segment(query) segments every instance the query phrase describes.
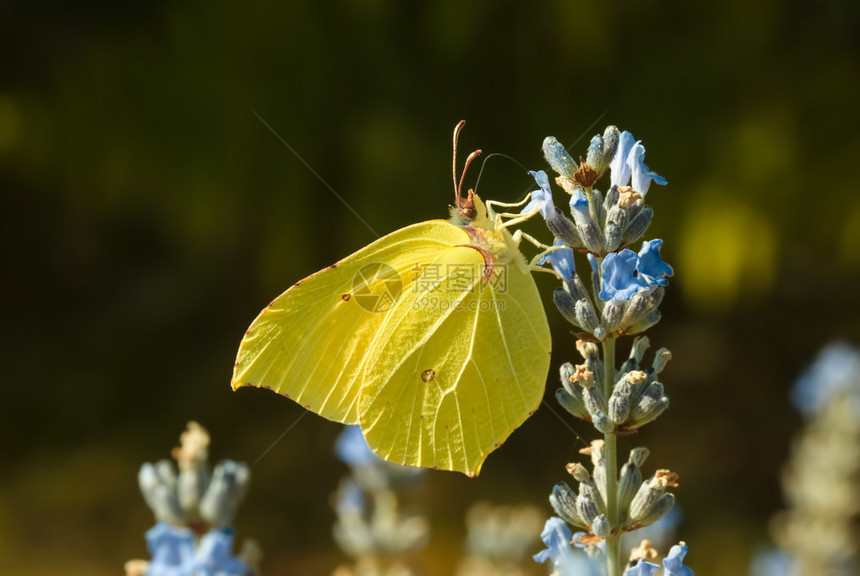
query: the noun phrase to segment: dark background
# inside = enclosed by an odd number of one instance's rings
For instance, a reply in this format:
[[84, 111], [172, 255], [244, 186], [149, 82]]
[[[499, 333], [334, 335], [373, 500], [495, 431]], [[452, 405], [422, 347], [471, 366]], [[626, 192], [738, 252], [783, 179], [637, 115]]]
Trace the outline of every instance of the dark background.
[[[689, 562], [700, 576], [744, 573], [751, 551], [767, 541], [767, 518], [782, 506], [778, 477], [800, 419], [786, 400], [791, 382], [824, 343], [839, 337], [860, 342], [860, 200], [858, 196], [858, 2], [826, 2], [489, 2], [361, 0], [275, 3], [210, 1], [188, 2], [0, 2], [0, 378], [0, 572], [12, 574], [117, 575], [126, 559], [145, 556], [143, 533], [153, 522], [135, 484], [139, 464], [168, 456], [187, 420], [196, 419], [213, 433], [213, 457], [253, 461], [304, 411], [265, 390], [229, 390], [232, 362], [243, 331], [261, 308], [290, 284], [376, 239], [252, 114], [255, 109], [377, 232], [386, 233], [413, 222], [446, 216], [450, 195], [450, 132], [458, 119], [468, 120], [460, 149], [506, 152], [531, 169], [544, 167], [539, 144], [550, 133], [568, 145], [608, 110], [573, 150], [584, 155], [588, 138], [611, 122], [644, 140], [649, 165], [670, 181], [648, 193], [657, 215], [648, 236], [664, 238], [663, 256], [677, 271], [663, 307], [664, 320], [649, 333], [654, 349], [667, 345], [675, 356], [662, 378], [673, 405], [657, 422], [621, 445], [651, 447], [646, 473], [663, 466], [679, 472], [683, 520], [677, 536], [690, 544]], [[264, 574], [327, 574], [343, 559], [329, 538], [333, 517], [328, 498], [345, 470], [330, 450], [340, 426], [308, 415], [254, 467], [251, 491], [236, 522], [240, 537], [255, 537], [265, 549]], [[430, 473], [418, 496], [432, 521], [432, 543], [420, 559], [430, 575], [449, 575], [462, 550], [464, 508], [477, 499], [535, 503], [551, 513], [545, 498], [579, 448], [575, 436], [543, 408], [489, 458], [478, 480], [443, 472]], [[482, 196], [512, 202], [533, 184], [514, 162], [490, 160], [480, 184]], [[574, 357], [572, 338], [550, 308], [556, 351], [547, 397], [556, 389], [555, 366]], [[587, 439], [595, 435], [582, 423], [573, 424]]]

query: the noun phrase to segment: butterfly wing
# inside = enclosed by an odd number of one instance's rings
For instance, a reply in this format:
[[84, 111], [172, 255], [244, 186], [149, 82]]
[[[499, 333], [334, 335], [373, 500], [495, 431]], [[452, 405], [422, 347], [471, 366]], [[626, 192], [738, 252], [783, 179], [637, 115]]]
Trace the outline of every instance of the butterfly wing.
[[325, 418], [349, 424], [358, 423], [357, 404], [361, 382], [359, 376], [378, 333], [403, 289], [411, 286], [424, 268], [453, 245], [468, 242], [468, 235], [464, 230], [442, 220], [413, 225], [389, 234], [332, 266], [295, 284], [266, 307], [247, 330], [239, 349], [232, 379], [233, 389], [247, 385], [269, 388], [292, 399]]
[[483, 279], [484, 255], [472, 247], [455, 246], [446, 251], [416, 279], [413, 289], [405, 292], [380, 327], [365, 369], [359, 407], [361, 426], [370, 447], [385, 459], [405, 464], [455, 470], [471, 475], [477, 475], [485, 458], [537, 409], [542, 398], [550, 362], [551, 339], [544, 311], [532, 276], [514, 263], [496, 267], [493, 279]]

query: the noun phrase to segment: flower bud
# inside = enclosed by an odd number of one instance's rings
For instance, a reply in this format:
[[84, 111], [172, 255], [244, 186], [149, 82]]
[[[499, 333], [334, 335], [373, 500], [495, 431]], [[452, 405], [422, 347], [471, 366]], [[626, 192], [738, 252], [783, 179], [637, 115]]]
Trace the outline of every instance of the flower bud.
[[592, 531], [596, 537], [605, 538], [611, 534], [611, 525], [609, 521], [604, 514], [602, 514], [597, 516], [592, 524]]
[[605, 462], [602, 458], [602, 451], [599, 451], [600, 459], [596, 461], [592, 459], [593, 466], [592, 475], [592, 480], [597, 489], [600, 494], [602, 501], [606, 501], [606, 491], [607, 479]]
[[[601, 280], [599, 272], [600, 267], [594, 255], [589, 253], [587, 256], [592, 271], [591, 275], [592, 293], [598, 295], [601, 291]], [[598, 305], [602, 305], [602, 299], [596, 298]]]
[[606, 171], [617, 151], [620, 139], [620, 133], [617, 127], [612, 124], [605, 129], [603, 136], [603, 156], [601, 164], [602, 168], [600, 172]]
[[142, 465], [138, 475], [139, 486], [146, 502], [154, 514], [157, 520], [175, 524], [183, 524], [185, 520], [185, 515], [179, 502], [176, 489], [176, 474], [171, 463], [165, 459], [154, 464], [146, 463]]
[[644, 331], [657, 324], [661, 318], [661, 313], [657, 310], [652, 310], [642, 319], [626, 328], [625, 333], [628, 334], [636, 334]]
[[593, 480], [589, 479], [588, 481], [579, 483], [579, 495], [585, 495], [595, 503], [599, 514], [606, 514], [606, 506], [602, 496]]
[[573, 194], [570, 202], [571, 212], [577, 227], [578, 232], [585, 246], [590, 252], [598, 254], [603, 253], [603, 238], [599, 227], [591, 215], [587, 196], [582, 191], [577, 189]]
[[620, 510], [627, 510], [642, 482], [641, 466], [647, 458], [649, 452], [647, 448], [641, 447], [631, 450], [628, 462], [623, 465], [620, 474], [618, 488], [618, 504]]
[[635, 429], [657, 418], [669, 405], [669, 398], [664, 395], [663, 385], [655, 381], [650, 384], [642, 394], [637, 403], [631, 411], [628, 429]]
[[577, 316], [577, 301], [567, 291], [562, 288], [555, 288], [553, 295], [553, 300], [558, 310], [567, 321], [575, 326], [583, 328], [587, 330], [580, 322]]
[[671, 352], [666, 348], [661, 348], [656, 352], [654, 360], [652, 366], [652, 372], [655, 376], [659, 374], [663, 371], [667, 364], [669, 360], [671, 360], [672, 356]]
[[600, 135], [596, 135], [591, 139], [586, 159], [586, 164], [595, 172], [599, 174], [603, 172], [609, 164], [604, 165], [604, 144], [603, 139]]
[[562, 241], [568, 246], [575, 248], [585, 246], [579, 234], [573, 221], [572, 221], [559, 211], [555, 210], [546, 221], [547, 226], [554, 236]]
[[606, 218], [606, 213], [603, 196], [601, 191], [593, 188], [591, 202], [595, 209], [596, 222], [598, 226], [602, 226]]
[[621, 379], [615, 386], [619, 389], [626, 389], [628, 396], [632, 399], [638, 399], [649, 384], [649, 378], [646, 372], [639, 370], [633, 370], [624, 374]]
[[570, 524], [586, 528], [590, 525], [581, 518], [577, 510], [576, 493], [564, 482], [560, 482], [554, 486], [553, 490], [549, 498], [550, 503], [556, 514]]
[[565, 470], [579, 482], [588, 481], [590, 478], [590, 474], [585, 466], [577, 462], [571, 462], [565, 465]]
[[576, 417], [585, 420], [590, 420], [591, 416], [585, 406], [582, 396], [576, 396], [570, 393], [569, 389], [563, 388], [556, 389], [556, 400], [567, 412]]
[[648, 228], [653, 217], [653, 209], [649, 206], [644, 206], [635, 216], [631, 216], [623, 233], [622, 238], [623, 243], [628, 244], [632, 243], [642, 236]]
[[559, 374], [562, 385], [573, 395], [581, 395], [581, 391], [573, 385], [572, 377], [576, 374], [576, 367], [571, 362], [566, 362], [560, 367]]
[[629, 333], [631, 327], [643, 321], [650, 312], [654, 309], [653, 302], [651, 295], [652, 290], [643, 290], [632, 295], [627, 303], [621, 325], [625, 327], [625, 331]]
[[665, 288], [662, 286], [658, 286], [651, 289], [652, 307], [656, 308], [660, 306], [665, 295]]
[[668, 488], [677, 486], [677, 474], [665, 469], [656, 471], [649, 481], [643, 482], [630, 504], [628, 520], [624, 525], [628, 527], [639, 527], [651, 524], [667, 513], [674, 503], [674, 497], [671, 493], [667, 493]]
[[576, 498], [576, 510], [578, 515], [588, 526], [592, 525], [595, 519], [600, 513], [598, 509], [597, 504], [591, 496], [587, 493], [580, 492]]
[[562, 176], [571, 177], [576, 172], [578, 165], [570, 155], [562, 144], [554, 137], [550, 136], [545, 138], [543, 145], [543, 150], [545, 158], [547, 162], [555, 172]]
[[186, 469], [180, 470], [177, 487], [178, 498], [181, 505], [186, 514], [192, 518], [196, 515], [199, 504], [209, 482], [209, 475], [207, 469], [202, 467], [195, 469]]
[[229, 526], [237, 509], [246, 492], [250, 479], [250, 472], [247, 464], [226, 460], [221, 462], [216, 466], [209, 486], [200, 503], [200, 516], [210, 525], [217, 528]]
[[621, 207], [626, 209], [627, 213], [627, 221], [630, 222], [641, 212], [646, 205], [644, 200], [639, 192], [635, 192], [628, 186], [621, 186], [618, 188], [619, 196], [617, 203]]
[[615, 429], [615, 425], [605, 413], [600, 411], [592, 412], [592, 422], [596, 430], [604, 434], [614, 433]]
[[576, 324], [588, 332], [594, 333], [600, 325], [597, 315], [591, 302], [587, 299], [580, 299], [575, 304], [575, 312]]
[[617, 205], [613, 205], [608, 211], [604, 228], [604, 246], [607, 252], [615, 251], [621, 244], [623, 232], [626, 225], [626, 210]]
[[613, 206], [617, 204], [620, 196], [619, 191], [617, 185], [612, 185], [606, 195], [604, 199], [604, 210], [608, 213]]
[[209, 476], [206, 464], [210, 439], [208, 432], [196, 422], [192, 421], [187, 424], [187, 430], [180, 435], [180, 447], [174, 448], [172, 454], [179, 466], [179, 475], [177, 485], [178, 499], [183, 509], [191, 520], [196, 520], [198, 506], [209, 481]]
[[622, 320], [625, 314], [626, 302], [614, 298], [605, 303], [602, 312], [602, 325], [607, 333], [615, 333], [622, 327]]
[[638, 520], [633, 526], [642, 527], [650, 525], [658, 521], [672, 509], [675, 503], [675, 496], [671, 493], [666, 493], [660, 497], [647, 509], [647, 513]]
[[599, 347], [594, 343], [581, 340], [577, 340], [575, 345], [578, 351], [584, 360], [588, 361], [593, 359], [599, 361]]
[[574, 273], [573, 282], [566, 282], [565, 285], [569, 293], [573, 296], [575, 300], [586, 299], [591, 299], [583, 283], [578, 274]]
[[582, 392], [584, 403], [589, 412], [593, 417], [600, 413], [605, 413], [607, 409], [606, 402], [600, 389], [596, 384], [593, 377], [593, 373], [587, 369], [586, 365], [578, 365], [576, 373], [573, 378], [582, 388]]
[[625, 422], [629, 414], [630, 406], [629, 396], [613, 393], [609, 401], [609, 409], [608, 414], [611, 420], [617, 425], [619, 425]]

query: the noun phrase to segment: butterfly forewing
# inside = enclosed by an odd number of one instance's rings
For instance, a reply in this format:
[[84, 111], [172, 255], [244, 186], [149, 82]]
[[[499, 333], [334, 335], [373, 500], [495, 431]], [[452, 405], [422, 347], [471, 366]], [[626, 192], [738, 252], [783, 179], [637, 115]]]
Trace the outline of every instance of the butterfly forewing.
[[358, 423], [359, 375], [381, 327], [398, 302], [405, 287], [412, 286], [428, 265], [452, 246], [468, 241], [467, 232], [442, 220], [421, 223], [402, 229], [382, 238], [336, 264], [301, 281], [286, 291], [262, 311], [246, 333], [238, 352], [232, 383], [234, 388], [247, 385], [269, 388], [293, 399], [309, 409], [329, 419], [346, 423]]

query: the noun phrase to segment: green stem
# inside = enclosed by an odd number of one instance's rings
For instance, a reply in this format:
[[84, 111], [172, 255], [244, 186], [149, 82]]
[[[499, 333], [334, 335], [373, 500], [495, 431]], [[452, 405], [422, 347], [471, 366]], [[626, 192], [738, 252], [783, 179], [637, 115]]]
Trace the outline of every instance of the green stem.
[[[606, 503], [608, 520], [613, 529], [613, 533], [606, 538], [607, 554], [607, 576], [621, 576], [621, 532], [616, 530], [620, 523], [618, 503], [617, 435], [609, 433], [604, 435], [604, 454], [606, 474]], [[603, 388], [604, 398], [609, 399], [615, 383], [615, 337], [609, 337], [603, 343], [603, 352], [604, 374]]]

